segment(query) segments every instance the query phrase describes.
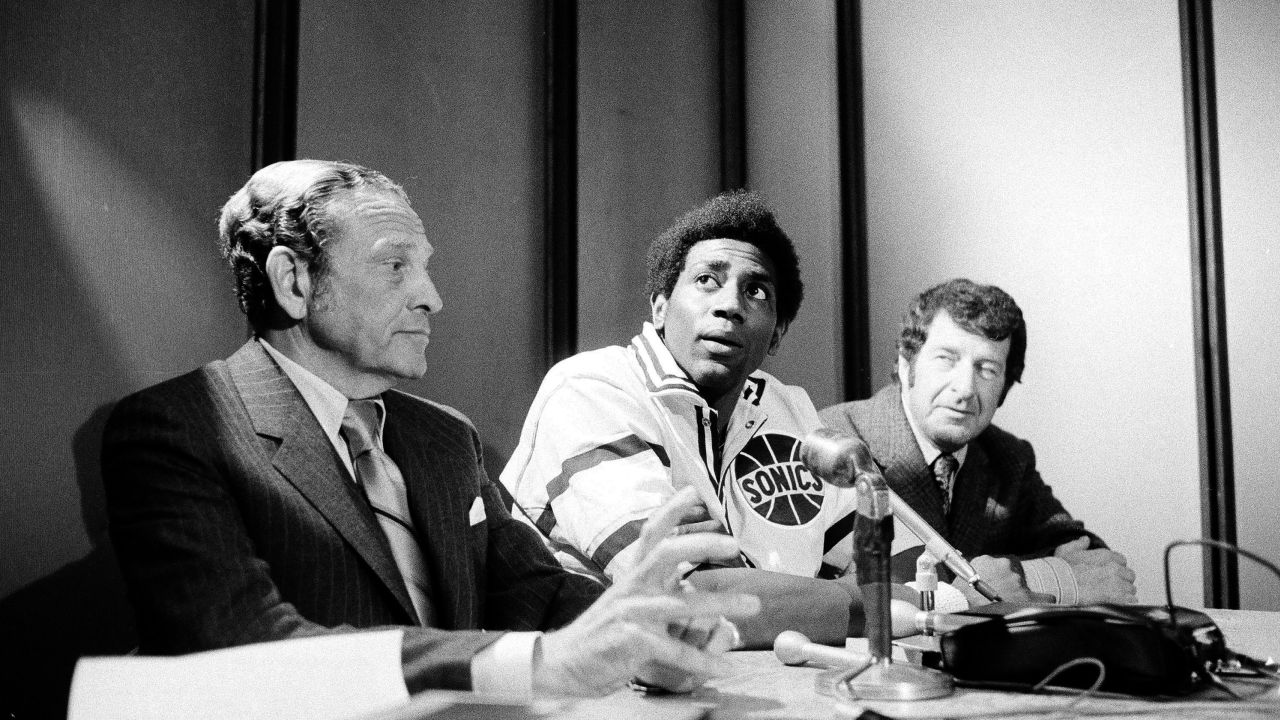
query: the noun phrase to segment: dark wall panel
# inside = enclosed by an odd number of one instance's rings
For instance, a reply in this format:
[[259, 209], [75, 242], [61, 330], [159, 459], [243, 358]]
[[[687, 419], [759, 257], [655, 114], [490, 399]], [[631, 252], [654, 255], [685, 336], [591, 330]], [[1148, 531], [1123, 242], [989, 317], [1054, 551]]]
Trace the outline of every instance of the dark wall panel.
[[[1222, 202], [1222, 226], [1234, 453], [1237, 539], [1240, 546], [1280, 562], [1280, 528], [1273, 514], [1280, 505], [1280, 489], [1269, 457], [1274, 453], [1274, 433], [1280, 418], [1274, 399], [1280, 381], [1280, 366], [1273, 360], [1280, 351], [1280, 335], [1272, 330], [1272, 320], [1280, 311], [1280, 288], [1274, 280], [1280, 272], [1280, 255], [1275, 248], [1280, 232], [1280, 100], [1280, 23], [1272, 0], [1239, 0], [1214, 4], [1213, 9]], [[1280, 588], [1273, 574], [1248, 560], [1239, 561], [1240, 608], [1280, 611]]]
[[5, 463], [0, 520], [0, 675], [7, 699], [0, 715], [26, 717], [62, 711], [71, 664], [79, 653], [118, 651], [132, 646], [132, 625], [107, 541], [98, 460], [101, 428], [110, 404], [125, 394], [230, 353], [243, 338], [244, 326], [216, 248], [215, 211], [249, 171], [253, 6], [242, 2], [183, 4], [138, 0], [105, 4], [52, 1], [0, 5], [0, 241], [5, 259], [0, 265], [0, 454]]
[[650, 242], [678, 216], [719, 191], [720, 169], [718, 22], [716, 4], [680, 2], [622, 3], [593, 0], [579, 3], [579, 347], [584, 350], [628, 342], [650, 311], [643, 293], [645, 252]]
[[298, 128], [298, 156], [352, 160], [383, 171], [406, 188], [436, 249], [432, 271], [444, 299], [444, 311], [434, 319], [427, 376], [404, 389], [454, 406], [470, 416], [492, 448], [488, 469], [495, 478], [516, 442], [522, 420], [544, 372], [542, 314], [542, 9], [540, 3], [478, 2], [435, 3], [391, 2], [380, 4], [375, 14], [366, 6], [329, 0], [310, 0], [301, 4]]

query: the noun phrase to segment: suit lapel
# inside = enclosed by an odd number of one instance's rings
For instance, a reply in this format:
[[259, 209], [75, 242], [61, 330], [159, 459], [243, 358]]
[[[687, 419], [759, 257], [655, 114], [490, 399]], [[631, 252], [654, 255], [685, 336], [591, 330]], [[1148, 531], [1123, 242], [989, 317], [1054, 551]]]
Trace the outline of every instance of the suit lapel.
[[953, 496], [948, 537], [956, 547], [969, 557], [979, 548], [985, 548], [988, 528], [992, 525], [987, 515], [987, 500], [990, 487], [994, 480], [990, 460], [979, 442], [975, 441], [969, 443], [965, 461], [958, 474], [953, 489]]
[[256, 340], [250, 340], [228, 360], [228, 367], [256, 432], [279, 442], [272, 464], [317, 510], [372, 569], [411, 618], [416, 615], [386, 538], [365, 499], [350, 478], [319, 423], [294, 385]]
[[405, 481], [411, 515], [429, 573], [430, 593], [439, 626], [445, 628], [471, 628], [479, 626], [478, 603], [470, 542], [469, 509], [477, 497], [471, 483], [457, 481], [474, 473], [474, 467], [465, 467], [459, 454], [450, 450], [431, 423], [431, 417], [416, 406], [420, 401], [407, 398], [394, 390], [383, 395], [387, 410], [384, 440], [385, 451], [397, 464]]
[[885, 478], [891, 488], [906, 502], [914, 508], [929, 525], [945, 532], [946, 520], [943, 511], [943, 498], [941, 489], [924, 459], [903, 409], [898, 384], [893, 384], [882, 389], [873, 397], [872, 422], [867, 424], [865, 435], [876, 462], [885, 470]]

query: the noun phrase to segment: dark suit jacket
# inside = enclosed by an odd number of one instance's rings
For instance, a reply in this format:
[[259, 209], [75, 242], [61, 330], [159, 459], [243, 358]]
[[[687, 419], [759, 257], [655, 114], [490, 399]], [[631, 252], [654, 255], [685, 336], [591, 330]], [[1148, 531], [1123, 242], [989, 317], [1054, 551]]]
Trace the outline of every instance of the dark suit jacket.
[[[1036, 470], [1032, 445], [993, 425], [969, 443], [966, 459], [954, 483], [950, 515], [943, 517], [943, 492], [926, 463], [906, 417], [897, 383], [879, 390], [871, 399], [834, 405], [819, 412], [823, 423], [832, 429], [857, 435], [865, 441], [891, 488], [968, 558], [984, 555], [1024, 558], [1051, 556], [1057, 546], [1083, 535], [1091, 538], [1091, 547], [1105, 547], [1100, 538], [1090, 533], [1066, 511]], [[895, 559], [893, 573], [895, 583], [914, 579], [914, 555]], [[952, 576], [940, 565], [938, 575], [948, 582]]]
[[[141, 647], [145, 652], [178, 653], [327, 632], [415, 624], [411, 602], [378, 522], [303, 398], [258, 342], [250, 341], [231, 357], [125, 398], [114, 410], [105, 431], [103, 469], [112, 537], [137, 615]], [[601, 593], [599, 584], [561, 569], [533, 530], [512, 519], [482, 467], [480, 438], [466, 418], [446, 407], [391, 390], [383, 395], [387, 411], [383, 445], [405, 477], [412, 517], [421, 535], [437, 628], [407, 627], [402, 652], [407, 684], [412, 692], [427, 687], [469, 688], [471, 656], [499, 636], [479, 629], [549, 629], [568, 623]], [[481, 497], [487, 519], [472, 525], [468, 514], [476, 498]]]

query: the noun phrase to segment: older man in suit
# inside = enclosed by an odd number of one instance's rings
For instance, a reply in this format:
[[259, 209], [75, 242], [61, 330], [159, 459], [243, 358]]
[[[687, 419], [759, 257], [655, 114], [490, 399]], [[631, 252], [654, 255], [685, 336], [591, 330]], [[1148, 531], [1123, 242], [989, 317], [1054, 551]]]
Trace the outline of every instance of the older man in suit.
[[[450, 408], [390, 389], [397, 381], [423, 375], [430, 318], [443, 304], [426, 268], [433, 249], [403, 190], [376, 171], [349, 164], [308, 160], [277, 163], [261, 170], [223, 207], [220, 238], [255, 336], [231, 357], [128, 397], [116, 407], [106, 431], [102, 458], [112, 535], [135, 608], [143, 651], [175, 653], [331, 632], [390, 626], [402, 627], [402, 666], [408, 690], [439, 687], [527, 693], [586, 694], [606, 692], [639, 675], [686, 688], [713, 673], [734, 632], [717, 618], [749, 613], [758, 605], [751, 597], [678, 592], [681, 563], [734, 556], [738, 549], [726, 537], [665, 538], [685, 510], [676, 503], [646, 531], [647, 564], [607, 591], [591, 580], [563, 571], [530, 528], [513, 520], [482, 466], [480, 441], [470, 421]], [[668, 628], [692, 622], [698, 631], [674, 638]]]
[[[991, 424], [995, 413], [1024, 368], [1027, 335], [1021, 310], [1010, 296], [997, 287], [955, 278], [917, 295], [904, 318], [898, 346], [897, 383], [880, 390], [872, 399], [839, 404], [819, 413], [826, 426], [859, 435], [868, 445], [891, 487], [959, 550], [973, 559], [974, 567], [1007, 598], [1034, 593], [1037, 598], [1066, 604], [1135, 601], [1134, 574], [1121, 554], [1111, 550], [1068, 513], [1036, 471], [1032, 445]], [[895, 557], [894, 578], [906, 581], [913, 575], [918, 548]], [[959, 584], [970, 603], [984, 601], [966, 585]]]

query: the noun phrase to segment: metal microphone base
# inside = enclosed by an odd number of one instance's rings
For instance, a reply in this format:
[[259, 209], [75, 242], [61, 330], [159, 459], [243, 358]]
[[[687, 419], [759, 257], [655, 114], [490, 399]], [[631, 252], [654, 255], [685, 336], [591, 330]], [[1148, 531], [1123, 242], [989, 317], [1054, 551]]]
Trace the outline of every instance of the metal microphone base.
[[949, 695], [954, 691], [953, 677], [938, 670], [907, 664], [892, 664], [883, 658], [860, 670], [846, 671], [839, 684], [855, 699], [866, 700], [905, 701], [932, 699]]

